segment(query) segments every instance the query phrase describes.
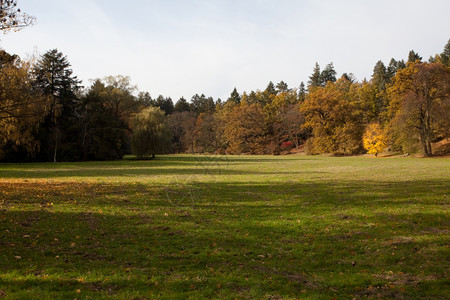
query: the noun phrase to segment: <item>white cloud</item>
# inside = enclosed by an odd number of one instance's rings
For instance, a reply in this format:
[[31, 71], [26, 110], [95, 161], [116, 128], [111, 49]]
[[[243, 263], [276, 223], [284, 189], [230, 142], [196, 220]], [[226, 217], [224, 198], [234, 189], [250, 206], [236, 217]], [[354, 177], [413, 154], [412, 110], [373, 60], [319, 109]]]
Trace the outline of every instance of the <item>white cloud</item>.
[[338, 73], [353, 72], [359, 79], [370, 77], [374, 64], [381, 59], [387, 63], [391, 57], [404, 58], [412, 48], [426, 58], [441, 51], [450, 36], [450, 23], [447, 14], [450, 9], [450, 2], [443, 0], [413, 1], [399, 0], [358, 1], [354, 0], [291, 1], [247, 0], [161, 0], [124, 2], [109, 0], [92, 0], [68, 1], [42, 0], [38, 2], [21, 2], [22, 10], [37, 17], [39, 23], [18, 33], [12, 33], [2, 38], [1, 45], [8, 51], [22, 55], [33, 52], [35, 45], [41, 53], [49, 49], [57, 48], [68, 56], [75, 73], [87, 83], [88, 79], [120, 74], [130, 76], [132, 80], [141, 90], [148, 91], [155, 96], [161, 94], [172, 97], [175, 101], [182, 96], [189, 98], [196, 93], [204, 93], [209, 96], [226, 98], [235, 86], [240, 92], [265, 88], [270, 80], [277, 82], [284, 80], [292, 87], [297, 87], [301, 81], [307, 81], [316, 61], [323, 67], [332, 60]]

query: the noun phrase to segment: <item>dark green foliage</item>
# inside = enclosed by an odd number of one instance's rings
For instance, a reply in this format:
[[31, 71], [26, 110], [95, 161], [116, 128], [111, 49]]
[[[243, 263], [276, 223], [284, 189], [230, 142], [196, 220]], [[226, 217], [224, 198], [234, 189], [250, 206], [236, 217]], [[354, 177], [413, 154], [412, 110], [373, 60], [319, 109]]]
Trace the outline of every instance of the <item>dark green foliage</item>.
[[190, 106], [186, 99], [183, 97], [181, 97], [176, 103], [174, 107], [174, 112], [186, 112], [190, 111]]
[[277, 93], [286, 92], [287, 92], [289, 88], [288, 89], [288, 84], [283, 81], [281, 81], [276, 85]]
[[309, 78], [308, 85], [308, 89], [311, 90], [312, 88], [321, 86], [321, 72], [319, 64], [316, 62], [312, 75]]
[[408, 55], [408, 62], [411, 63], [418, 61], [416, 60], [422, 61], [422, 57], [417, 53], [415, 51], [411, 50]]
[[127, 143], [128, 127], [122, 119], [116, 117], [114, 113], [105, 104], [107, 101], [105, 91], [106, 87], [100, 80], [96, 80], [90, 88], [88, 92], [82, 99], [79, 107], [80, 117], [79, 129], [80, 131], [78, 140], [82, 153], [81, 159], [86, 160], [110, 160], [122, 158], [125, 152], [125, 147]]
[[174, 110], [174, 105], [172, 100], [170, 97], [166, 98], [161, 95], [159, 96], [158, 96], [154, 102], [154, 106], [158, 107], [167, 115], [171, 114]]
[[38, 61], [34, 69], [35, 81], [36, 86], [40, 89], [43, 94], [52, 98], [48, 116], [39, 131], [40, 149], [39, 157], [44, 160], [51, 160], [55, 162], [58, 160], [67, 161], [78, 159], [76, 152], [76, 131], [77, 117], [76, 108], [78, 104], [77, 92], [80, 88], [81, 81], [74, 76], [67, 57], [55, 49], [46, 52]]
[[450, 38], [444, 48], [443, 52], [440, 54], [441, 60], [444, 65], [448, 67], [450, 66]]
[[386, 68], [382, 61], [378, 61], [375, 66], [373, 72], [372, 79], [372, 83], [377, 87], [379, 91], [381, 91], [385, 90], [385, 87], [388, 82], [388, 77]]
[[214, 111], [215, 109], [215, 103], [213, 98], [212, 97], [208, 97], [208, 98], [203, 94], [200, 95], [196, 94], [191, 99], [191, 111], [195, 112], [197, 115], [201, 113], [209, 113]]
[[241, 102], [241, 97], [238, 92], [236, 88], [237, 87], [235, 87], [232, 92], [230, 96], [227, 100], [227, 102], [232, 102], [238, 104]]
[[140, 106], [145, 107], [155, 106], [155, 102], [152, 98], [149, 92], [140, 92], [137, 97], [136, 101]]
[[298, 98], [300, 103], [304, 101], [306, 97], [306, 93], [307, 93], [304, 82], [301, 82], [299, 88], [298, 94]]
[[334, 68], [333, 63], [329, 63], [321, 73], [320, 78], [320, 86], [324, 86], [329, 82], [336, 82], [336, 74], [337, 74]]
[[277, 93], [276, 87], [275, 86], [272, 81], [270, 81], [267, 86], [264, 92], [269, 95], [276, 95]]

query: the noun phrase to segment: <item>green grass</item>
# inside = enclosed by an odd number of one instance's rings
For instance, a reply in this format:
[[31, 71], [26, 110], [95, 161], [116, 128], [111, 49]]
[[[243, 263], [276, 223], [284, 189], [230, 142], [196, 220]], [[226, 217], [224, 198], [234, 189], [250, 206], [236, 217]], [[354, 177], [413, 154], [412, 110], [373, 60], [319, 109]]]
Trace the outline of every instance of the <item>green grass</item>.
[[0, 164], [0, 299], [94, 299], [109, 298], [128, 299], [191, 299], [214, 298], [236, 299], [355, 298], [410, 298], [449, 299], [449, 217], [450, 159], [440, 159], [297, 156], [161, 156], [149, 161], [128, 160], [111, 162], [36, 164]]

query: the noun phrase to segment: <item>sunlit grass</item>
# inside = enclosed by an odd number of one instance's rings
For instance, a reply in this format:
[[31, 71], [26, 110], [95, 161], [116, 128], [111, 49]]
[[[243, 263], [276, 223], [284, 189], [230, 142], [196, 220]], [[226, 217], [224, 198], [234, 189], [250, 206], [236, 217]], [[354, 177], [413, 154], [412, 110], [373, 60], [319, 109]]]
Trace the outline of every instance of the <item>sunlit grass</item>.
[[0, 164], [0, 296], [9, 299], [46, 298], [50, 299], [97, 298], [145, 299], [162, 298], [334, 298], [371, 297], [394, 298], [448, 298], [448, 271], [450, 159], [383, 158], [379, 159], [362, 157], [342, 158], [315, 156], [201, 156], [178, 155], [161, 157], [148, 161], [130, 161], [42, 164]]

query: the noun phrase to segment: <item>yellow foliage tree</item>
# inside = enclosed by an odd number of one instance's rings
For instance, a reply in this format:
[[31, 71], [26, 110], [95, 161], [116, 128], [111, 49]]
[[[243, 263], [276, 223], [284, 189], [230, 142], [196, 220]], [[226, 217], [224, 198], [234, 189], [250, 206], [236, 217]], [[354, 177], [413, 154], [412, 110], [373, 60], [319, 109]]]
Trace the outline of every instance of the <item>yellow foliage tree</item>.
[[0, 63], [0, 159], [4, 153], [4, 150], [10, 151], [11, 149], [16, 150], [22, 146], [32, 157], [39, 148], [39, 143], [35, 138], [35, 134], [39, 125], [47, 114], [50, 100], [48, 97], [44, 97], [41, 92], [34, 87], [30, 71], [31, 67], [30, 63], [21, 61], [17, 57], [9, 56], [6, 52], [2, 51], [0, 57], [4, 58], [8, 58], [8, 61]]
[[372, 123], [367, 126], [365, 131], [363, 135], [363, 147], [367, 150], [369, 154], [375, 154], [376, 157], [380, 153], [387, 147], [388, 143], [387, 137], [384, 131], [378, 123]]

